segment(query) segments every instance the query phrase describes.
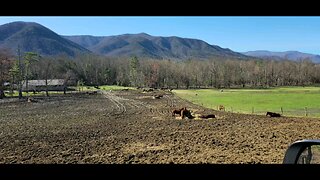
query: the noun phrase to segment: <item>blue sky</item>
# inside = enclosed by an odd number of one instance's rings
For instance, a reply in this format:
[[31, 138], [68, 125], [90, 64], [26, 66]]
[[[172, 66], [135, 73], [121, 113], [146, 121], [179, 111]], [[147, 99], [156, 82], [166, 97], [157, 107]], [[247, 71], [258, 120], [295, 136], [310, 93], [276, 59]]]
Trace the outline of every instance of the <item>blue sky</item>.
[[314, 17], [281, 17], [273, 16], [249, 17], [243, 16], [235, 17], [229, 16], [225, 17], [221, 16], [204, 16], [200, 17], [186, 16], [171, 17], [169, 16], [159, 17], [155, 16], [123, 17], [101, 16], [71, 16], [65, 17], [61, 16], [35, 17], [28, 16], [20, 17], [6, 17], [2, 16], [0, 19], [0, 25], [10, 22], [17, 21], [37, 22], [43, 25], [61, 35], [86, 35], [103, 36], [116, 35], [128, 33], [139, 33], [144, 32], [156, 36], [177, 36], [187, 38], [194, 38], [203, 40], [210, 44], [216, 45], [236, 51], [241, 52], [255, 50], [286, 51], [291, 50], [295, 50], [308, 53], [320, 54], [320, 16]]

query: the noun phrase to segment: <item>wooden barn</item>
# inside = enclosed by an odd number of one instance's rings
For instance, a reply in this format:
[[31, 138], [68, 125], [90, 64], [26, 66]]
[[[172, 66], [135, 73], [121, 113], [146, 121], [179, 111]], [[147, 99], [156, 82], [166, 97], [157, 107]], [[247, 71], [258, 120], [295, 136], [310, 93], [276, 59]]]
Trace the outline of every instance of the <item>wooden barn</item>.
[[[49, 79], [47, 80], [48, 86], [48, 90], [51, 91], [64, 91], [66, 87], [67, 89], [66, 83], [64, 79]], [[45, 91], [46, 89], [46, 81], [44, 80], [29, 80], [28, 83], [28, 90], [31, 91], [37, 91], [37, 92], [41, 91]], [[22, 88], [23, 91], [26, 91], [26, 82], [24, 82]]]

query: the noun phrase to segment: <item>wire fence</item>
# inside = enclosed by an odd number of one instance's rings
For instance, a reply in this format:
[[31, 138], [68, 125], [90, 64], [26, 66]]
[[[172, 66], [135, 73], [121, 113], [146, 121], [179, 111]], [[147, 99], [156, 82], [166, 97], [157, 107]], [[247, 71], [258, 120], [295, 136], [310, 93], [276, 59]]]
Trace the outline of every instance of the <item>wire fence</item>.
[[222, 111], [234, 113], [242, 113], [247, 114], [262, 115], [266, 115], [267, 112], [273, 112], [281, 114], [282, 116], [299, 117], [314, 117], [319, 118], [320, 116], [320, 107], [318, 108], [313, 108], [303, 107], [295, 109], [291, 109], [284, 107], [275, 108], [271, 109], [265, 109], [253, 107], [249, 109], [242, 109], [229, 106], [224, 106], [220, 105], [220, 106], [213, 107], [211, 108], [220, 111]]

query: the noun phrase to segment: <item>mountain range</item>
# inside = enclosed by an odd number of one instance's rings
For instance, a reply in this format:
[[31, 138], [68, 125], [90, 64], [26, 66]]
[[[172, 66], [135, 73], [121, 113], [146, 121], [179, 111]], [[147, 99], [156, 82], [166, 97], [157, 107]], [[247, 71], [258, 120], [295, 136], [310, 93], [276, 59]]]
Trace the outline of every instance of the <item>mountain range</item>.
[[271, 60], [271, 59], [276, 60], [286, 60], [297, 61], [305, 59], [309, 59], [313, 62], [316, 63], [320, 63], [320, 57], [319, 55], [304, 53], [297, 51], [291, 51], [279, 52], [275, 52], [263, 50], [259, 50], [255, 51], [252, 51], [244, 52], [245, 55], [250, 56], [266, 59]]
[[310, 58], [314, 63], [320, 63], [320, 56], [318, 55], [304, 53], [296, 51], [277, 52], [265, 51], [252, 51], [241, 53], [233, 51], [227, 48], [223, 48], [216, 45], [211, 45], [202, 40], [178, 37], [174, 36], [169, 37], [153, 36], [145, 33], [133, 34], [126, 34], [111, 36], [98, 36], [84, 35], [64, 36], [56, 33], [40, 24], [33, 22], [26, 22], [18, 21], [5, 24], [0, 26], [0, 48], [6, 48], [11, 49], [14, 54], [19, 46], [22, 52], [32, 51], [44, 56], [49, 55], [65, 55], [75, 57], [80, 54], [97, 54], [112, 57], [129, 57], [133, 56], [160, 59], [176, 59], [180, 60], [189, 59], [206, 59], [214, 57], [230, 58], [235, 59], [251, 59], [254, 57], [262, 59], [289, 60], [297, 61], [300, 59]]
[[245, 58], [249, 58], [247, 56], [229, 49], [220, 47], [215, 45], [211, 45], [201, 40], [177, 37], [173, 36], [169, 37], [152, 36], [145, 33], [135, 34], [126, 34], [114, 36], [91, 36], [87, 35], [75, 36], [62, 36], [43, 26], [37, 23], [31, 22], [12, 22], [0, 26], [0, 47], [4, 47], [16, 51], [19, 44], [21, 51], [31, 51], [36, 52], [42, 55], [54, 55], [65, 54], [73, 57], [79, 54], [93, 53], [108, 56], [118, 57], [121, 56], [129, 56], [148, 57], [160, 59], [166, 58], [179, 59], [187, 59], [191, 58], [206, 59], [212, 57]]
[[168, 37], [152, 36], [145, 33], [138, 34], [126, 34], [115, 36], [107, 36], [103, 37], [87, 36], [86, 35], [80, 36], [62, 36], [86, 48], [95, 53], [107, 56], [131, 56], [135, 55], [145, 57], [150, 57], [160, 59], [165, 58], [182, 59], [195, 58], [202, 59], [206, 59], [212, 57], [217, 57], [244, 58], [248, 58], [248, 57], [240, 53], [231, 50], [226, 48], [222, 48], [218, 46], [209, 44], [201, 40], [185, 38], [175, 37], [177, 36]]

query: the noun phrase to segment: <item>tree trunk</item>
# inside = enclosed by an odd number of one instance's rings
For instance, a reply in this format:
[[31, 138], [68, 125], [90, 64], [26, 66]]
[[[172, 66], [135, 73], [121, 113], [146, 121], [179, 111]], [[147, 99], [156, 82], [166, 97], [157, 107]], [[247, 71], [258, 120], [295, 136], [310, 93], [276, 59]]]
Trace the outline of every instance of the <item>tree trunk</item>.
[[45, 80], [46, 88], [46, 95], [48, 98], [49, 94], [48, 91], [48, 87], [47, 76]]
[[65, 85], [64, 88], [64, 94], [66, 94], [67, 87]]
[[29, 96], [28, 92], [29, 94], [28, 85], [28, 66], [26, 66], [26, 78], [25, 76], [26, 82], [26, 88], [27, 98]]
[[15, 81], [14, 75], [12, 78], [12, 82], [10, 83], [10, 87], [11, 97], [13, 94], [14, 89], [13, 85]]
[[3, 89], [1, 87], [0, 92], [0, 99], [3, 99], [5, 96]]
[[22, 99], [23, 97], [22, 92], [22, 88], [20, 88], [19, 91], [19, 99]]

